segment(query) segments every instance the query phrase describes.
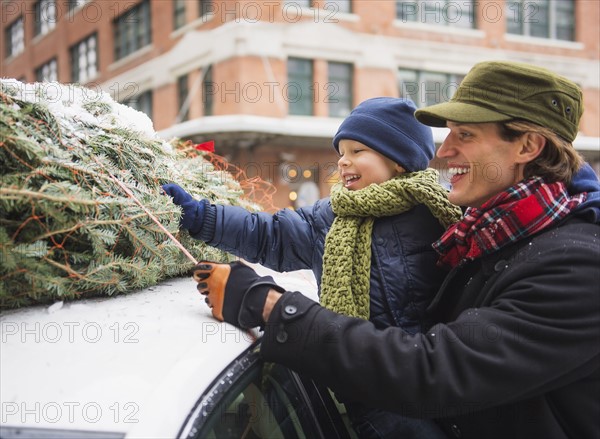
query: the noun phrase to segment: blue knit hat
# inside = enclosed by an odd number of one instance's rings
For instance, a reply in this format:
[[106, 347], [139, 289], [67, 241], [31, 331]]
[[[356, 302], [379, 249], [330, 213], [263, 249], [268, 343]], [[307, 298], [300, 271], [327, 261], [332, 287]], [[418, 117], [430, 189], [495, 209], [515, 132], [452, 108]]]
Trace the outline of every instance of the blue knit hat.
[[417, 108], [412, 101], [407, 99], [386, 97], [378, 97], [365, 100], [352, 110], [350, 114], [341, 124], [333, 140], [333, 146], [339, 152], [339, 142], [343, 139], [355, 140], [362, 143], [399, 164], [409, 173], [426, 169], [434, 156], [435, 149], [431, 129], [417, 121], [413, 115]]

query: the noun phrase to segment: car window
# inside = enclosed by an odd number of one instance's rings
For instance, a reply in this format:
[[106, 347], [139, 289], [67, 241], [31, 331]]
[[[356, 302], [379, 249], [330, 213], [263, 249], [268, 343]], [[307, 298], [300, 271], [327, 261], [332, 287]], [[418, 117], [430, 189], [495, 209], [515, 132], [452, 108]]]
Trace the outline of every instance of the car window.
[[332, 402], [335, 406], [335, 410], [339, 413], [343, 422], [344, 429], [348, 434], [351, 439], [358, 439], [358, 435], [353, 428], [348, 414], [346, 408], [344, 404], [339, 402], [334, 392], [329, 389], [326, 390], [331, 397]]
[[319, 424], [324, 433], [326, 438], [353, 439], [359, 439], [351, 424], [345, 405], [339, 402], [334, 392], [323, 385], [317, 383], [309, 378], [294, 374], [294, 375], [301, 383], [302, 388], [307, 397], [312, 403], [315, 415], [318, 419]]
[[310, 439], [324, 436], [318, 425], [310, 403], [304, 398], [300, 388], [289, 370], [279, 365], [262, 362], [258, 357], [257, 349], [237, 359], [229, 369], [222, 374], [199, 402], [179, 437], [203, 439], [243, 438], [248, 439]]

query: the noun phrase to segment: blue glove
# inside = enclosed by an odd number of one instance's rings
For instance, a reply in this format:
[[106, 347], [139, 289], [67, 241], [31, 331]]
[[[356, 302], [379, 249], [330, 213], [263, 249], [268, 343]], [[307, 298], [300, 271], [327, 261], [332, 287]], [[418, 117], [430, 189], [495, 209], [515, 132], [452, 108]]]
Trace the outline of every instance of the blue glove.
[[180, 227], [189, 231], [190, 235], [194, 236], [199, 234], [202, 228], [207, 200], [195, 201], [193, 197], [177, 184], [166, 184], [162, 186], [162, 188], [166, 194], [172, 198], [174, 203], [182, 208], [183, 212], [183, 215], [180, 221]]

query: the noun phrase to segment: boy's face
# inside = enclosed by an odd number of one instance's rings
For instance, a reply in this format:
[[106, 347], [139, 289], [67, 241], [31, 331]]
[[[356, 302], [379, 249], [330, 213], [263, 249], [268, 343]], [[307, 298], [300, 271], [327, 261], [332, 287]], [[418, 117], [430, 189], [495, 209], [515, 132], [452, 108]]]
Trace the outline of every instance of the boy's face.
[[523, 179], [523, 159], [521, 158], [522, 142], [521, 138], [511, 141], [503, 140], [499, 134], [499, 126], [495, 123], [471, 123], [459, 124], [448, 121], [447, 125], [450, 131], [437, 153], [438, 158], [446, 159], [452, 187], [448, 199], [454, 204], [467, 207], [479, 207], [488, 200]]
[[397, 163], [376, 151], [357, 141], [346, 139], [342, 139], [339, 143], [339, 150], [338, 171], [344, 187], [350, 190], [357, 190], [362, 189], [373, 183], [378, 184], [382, 183], [405, 171], [404, 169]]

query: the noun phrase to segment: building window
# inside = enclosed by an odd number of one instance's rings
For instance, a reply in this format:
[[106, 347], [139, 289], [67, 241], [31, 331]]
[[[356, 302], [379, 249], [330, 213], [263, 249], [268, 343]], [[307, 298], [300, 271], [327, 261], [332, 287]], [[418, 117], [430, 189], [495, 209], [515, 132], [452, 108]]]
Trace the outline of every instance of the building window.
[[69, 0], [68, 3], [68, 10], [71, 11], [75, 10], [75, 9], [84, 5], [87, 1], [88, 0]]
[[7, 57], [16, 56], [23, 52], [25, 47], [24, 40], [24, 25], [23, 19], [24, 18], [20, 17], [9, 26], [6, 29], [5, 34], [6, 48], [6, 53]]
[[295, 7], [306, 8], [310, 8], [312, 3], [311, 0], [285, 0], [284, 3], [285, 4], [293, 5]]
[[453, 0], [426, 0], [410, 1], [400, 0], [396, 2], [396, 18], [403, 22], [416, 22], [434, 25], [449, 26], [461, 28], [475, 28], [475, 12], [474, 10], [476, 6], [472, 0], [466, 0], [458, 2]]
[[453, 95], [464, 76], [444, 73], [403, 69], [398, 69], [398, 79], [399, 93], [400, 97], [411, 99], [417, 107], [422, 107], [448, 101]]
[[153, 114], [152, 93], [151, 89], [136, 96], [130, 98], [122, 102], [123, 104], [135, 109], [144, 113], [152, 120]]
[[43, 35], [55, 28], [57, 21], [57, 6], [55, 1], [51, 0], [40, 0], [35, 3], [34, 9], [35, 15], [35, 35]]
[[574, 41], [575, 35], [574, 0], [522, 0], [507, 2], [507, 33], [542, 38], [556, 39], [561, 40]]
[[114, 24], [115, 59], [118, 60], [130, 54], [151, 43], [151, 26], [150, 5], [148, 0], [146, 0], [141, 3], [131, 8], [127, 12], [115, 19]]
[[327, 10], [334, 12], [352, 13], [351, 4], [351, 0], [325, 0], [322, 7]]
[[173, 3], [173, 28], [178, 29], [183, 26], [186, 22], [186, 0], [175, 0]]
[[72, 82], [82, 83], [83, 84], [89, 81], [96, 76], [98, 71], [97, 40], [97, 35], [93, 34], [71, 47], [70, 51], [71, 59], [71, 64]]
[[312, 85], [313, 79], [313, 60], [294, 58], [289, 58], [287, 62], [288, 82], [286, 85], [286, 98], [289, 107], [288, 112], [291, 115], [313, 115], [313, 89]]
[[182, 76], [178, 77], [177, 82], [178, 106], [178, 113], [177, 120], [178, 122], [188, 120], [189, 116], [189, 103], [188, 99], [189, 91], [189, 79], [187, 74]]
[[353, 77], [353, 68], [352, 64], [335, 62], [328, 62], [328, 82], [325, 88], [325, 98], [329, 105], [329, 117], [345, 117], [351, 112], [353, 99], [352, 93]]
[[215, 12], [215, 8], [213, 5], [213, 1], [211, 0], [199, 0], [199, 15], [200, 17], [206, 15], [210, 13], [214, 13]]
[[203, 112], [204, 116], [212, 116], [214, 113], [214, 96], [216, 92], [216, 85], [213, 81], [213, 70], [212, 66], [208, 66], [205, 71], [204, 76], [202, 83], [202, 90]]
[[36, 81], [41, 82], [54, 82], [58, 81], [57, 62], [56, 58], [54, 58], [42, 65], [35, 70]]

